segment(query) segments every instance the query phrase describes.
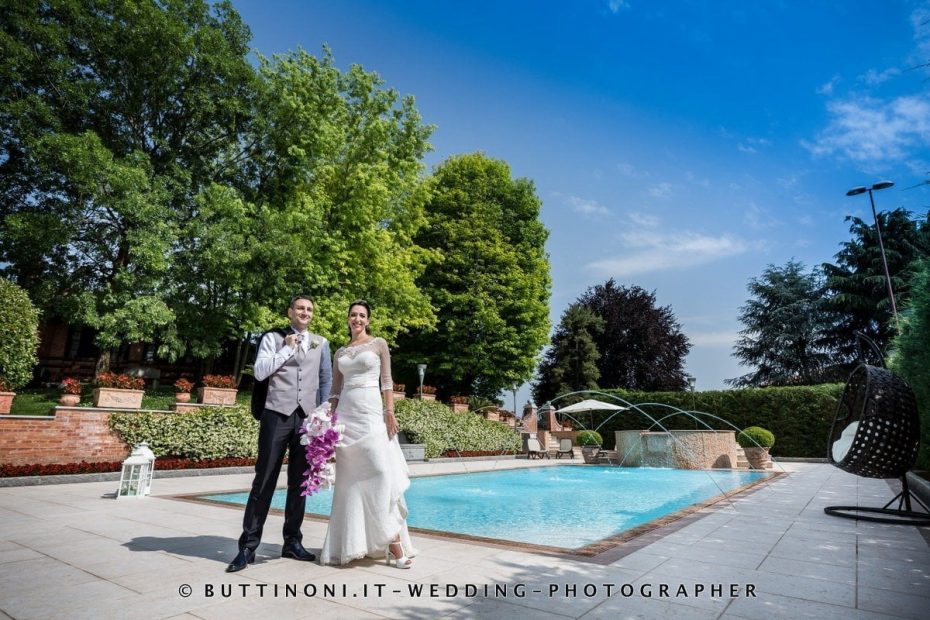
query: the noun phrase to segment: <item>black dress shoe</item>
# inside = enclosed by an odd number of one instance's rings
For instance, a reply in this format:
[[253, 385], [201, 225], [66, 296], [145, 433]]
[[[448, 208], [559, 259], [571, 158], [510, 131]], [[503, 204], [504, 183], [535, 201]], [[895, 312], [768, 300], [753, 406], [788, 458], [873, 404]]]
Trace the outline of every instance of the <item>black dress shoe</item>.
[[227, 567], [225, 571], [231, 573], [241, 571], [249, 564], [255, 562], [255, 551], [251, 549], [246, 548], [239, 551], [239, 552], [232, 562]]
[[283, 545], [281, 557], [284, 558], [289, 558], [302, 561], [314, 561], [316, 558], [315, 554], [311, 553], [304, 548], [300, 542], [293, 541], [291, 542], [287, 542]]

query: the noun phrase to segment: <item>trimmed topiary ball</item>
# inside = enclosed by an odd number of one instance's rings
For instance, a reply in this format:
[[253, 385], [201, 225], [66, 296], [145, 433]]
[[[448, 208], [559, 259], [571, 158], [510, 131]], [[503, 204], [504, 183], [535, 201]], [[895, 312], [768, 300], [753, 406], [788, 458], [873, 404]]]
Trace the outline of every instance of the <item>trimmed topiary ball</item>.
[[773, 433], [761, 427], [756, 426], [752, 426], [744, 429], [738, 434], [736, 438], [739, 445], [744, 448], [752, 448], [756, 447], [771, 448], [774, 444], [775, 439]]
[[603, 444], [603, 440], [601, 436], [597, 431], [587, 430], [583, 430], [578, 433], [576, 441], [579, 446], [600, 446]]

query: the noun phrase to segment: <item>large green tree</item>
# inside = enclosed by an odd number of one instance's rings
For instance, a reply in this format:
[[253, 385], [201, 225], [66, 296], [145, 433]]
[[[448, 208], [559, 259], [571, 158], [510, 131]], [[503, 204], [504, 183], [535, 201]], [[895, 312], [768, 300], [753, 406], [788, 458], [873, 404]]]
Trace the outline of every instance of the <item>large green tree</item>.
[[539, 219], [540, 203], [531, 180], [512, 178], [508, 164], [477, 153], [451, 157], [436, 168], [432, 179], [433, 194], [426, 206], [427, 225], [414, 236], [414, 243], [441, 256], [441, 261], [427, 269], [417, 281], [430, 298], [439, 320], [434, 331], [417, 330], [398, 339], [398, 373], [406, 382], [415, 383], [415, 363], [428, 363], [428, 383], [435, 385], [445, 394], [472, 394], [494, 399], [502, 389], [529, 378], [549, 331], [548, 304], [550, 289], [549, 265], [544, 246], [548, 233]]
[[172, 358], [183, 349], [168, 301], [180, 226], [197, 215], [197, 195], [214, 180], [220, 155], [237, 145], [249, 115], [255, 72], [247, 60], [249, 32], [228, 1], [210, 5], [203, 0], [27, 0], [0, 2], [0, 215], [3, 219], [0, 253], [5, 272], [28, 290], [47, 316], [95, 326], [102, 354], [97, 368], [106, 368], [110, 349], [121, 343], [159, 339], [162, 354]]
[[744, 327], [734, 348], [734, 355], [742, 365], [756, 367], [753, 372], [727, 381], [732, 385], [761, 387], [819, 383], [832, 359], [822, 342], [824, 331], [830, 327], [829, 318], [823, 304], [823, 283], [816, 272], [806, 272], [802, 262], [790, 260], [783, 267], [769, 265], [759, 278], [752, 278], [747, 286], [751, 297], [740, 309], [739, 318]]
[[536, 403], [541, 404], [550, 400], [559, 394], [576, 391], [597, 389], [600, 373], [597, 364], [600, 357], [595, 340], [604, 332], [605, 322], [586, 307], [577, 303], [569, 306], [563, 314], [546, 353], [537, 370], [537, 380], [533, 386], [533, 397]]
[[[349, 301], [364, 296], [373, 306], [372, 329], [389, 340], [404, 330], [430, 328], [436, 320], [427, 297], [414, 282], [435, 256], [412, 241], [415, 233], [425, 222], [424, 205], [429, 195], [422, 159], [433, 127], [424, 125], [411, 97], [402, 98], [377, 75], [356, 65], [343, 72], [336, 67], [328, 50], [319, 59], [301, 50], [261, 61], [261, 81], [253, 123], [243, 139], [243, 147], [228, 159], [229, 183], [237, 189], [237, 196], [217, 192], [211, 205], [252, 221], [248, 251], [233, 262], [249, 271], [239, 278], [238, 267], [218, 264], [224, 282], [236, 282], [234, 296], [225, 298], [220, 307], [231, 308], [236, 325], [255, 330], [280, 322], [289, 297], [298, 292], [310, 293], [317, 303], [313, 329], [342, 344], [346, 339], [346, 317]], [[238, 244], [232, 236], [222, 243]]]
[[[861, 332], [871, 339], [882, 349], [886, 349], [895, 332], [887, 286], [875, 224], [851, 216], [846, 218], [850, 223], [851, 239], [842, 244], [842, 248], [835, 256], [836, 264], [826, 263], [822, 267], [826, 276], [826, 306], [834, 315], [834, 325], [826, 332], [826, 341], [842, 361], [854, 361], [859, 353], [855, 332]], [[913, 221], [911, 213], [903, 209], [878, 213], [889, 271], [897, 305], [903, 306], [909, 297], [911, 277], [916, 260], [930, 255], [930, 213], [920, 222]]]
[[594, 339], [601, 356], [598, 362], [601, 387], [648, 391], [683, 390], [687, 386], [684, 370], [684, 360], [690, 349], [690, 345], [670, 307], [657, 307], [655, 295], [637, 286], [625, 287], [611, 279], [604, 283], [590, 288], [577, 300], [604, 321], [604, 331]]

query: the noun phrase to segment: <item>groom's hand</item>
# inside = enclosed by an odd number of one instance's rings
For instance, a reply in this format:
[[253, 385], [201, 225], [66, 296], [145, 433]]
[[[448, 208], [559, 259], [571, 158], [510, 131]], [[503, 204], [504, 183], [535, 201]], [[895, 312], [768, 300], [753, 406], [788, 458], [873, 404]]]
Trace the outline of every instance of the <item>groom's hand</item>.
[[290, 334], [285, 337], [285, 344], [292, 348], [296, 348], [300, 340], [300, 336], [296, 334]]

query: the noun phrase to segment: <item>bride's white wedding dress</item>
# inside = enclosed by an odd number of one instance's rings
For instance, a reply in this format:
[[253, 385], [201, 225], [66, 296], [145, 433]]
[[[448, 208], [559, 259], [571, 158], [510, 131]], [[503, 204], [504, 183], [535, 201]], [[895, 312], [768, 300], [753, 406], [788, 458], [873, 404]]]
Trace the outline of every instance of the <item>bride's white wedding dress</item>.
[[337, 423], [345, 425], [342, 446], [336, 448], [336, 473], [332, 506], [329, 523], [320, 558], [321, 564], [344, 564], [365, 556], [384, 557], [386, 548], [398, 535], [408, 557], [416, 553], [411, 543], [406, 523], [407, 509], [403, 494], [409, 486], [408, 469], [396, 436], [389, 440], [383, 417], [381, 390], [393, 390], [389, 352], [385, 341], [379, 337], [362, 344], [340, 348], [335, 355], [332, 395], [338, 396]]

